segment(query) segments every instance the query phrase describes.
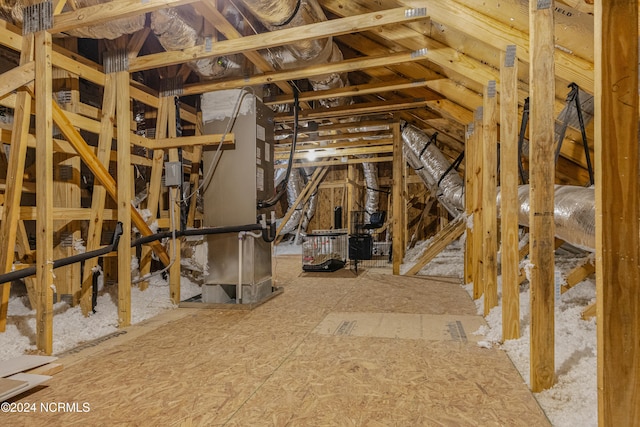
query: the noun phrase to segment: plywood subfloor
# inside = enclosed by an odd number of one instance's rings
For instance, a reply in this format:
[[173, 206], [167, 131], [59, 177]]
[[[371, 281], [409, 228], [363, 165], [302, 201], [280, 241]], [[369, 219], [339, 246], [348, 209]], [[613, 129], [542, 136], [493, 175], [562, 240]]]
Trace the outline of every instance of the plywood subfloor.
[[[23, 402], [67, 402], [90, 403], [89, 412], [2, 414], [3, 425], [20, 426], [83, 425], [242, 426], [500, 426], [543, 426], [549, 423], [505, 354], [501, 350], [480, 348], [470, 339], [465, 340], [450, 329], [459, 322], [468, 338], [474, 325], [482, 323], [465, 291], [452, 281], [397, 277], [368, 271], [355, 278], [332, 277], [301, 277], [300, 257], [282, 256], [276, 260], [276, 285], [286, 288], [283, 294], [252, 311], [178, 309], [122, 331], [119, 335], [60, 358], [66, 369], [49, 381], [48, 386], [19, 400]], [[333, 325], [342, 320], [356, 321], [349, 333], [336, 334]], [[445, 325], [441, 339], [427, 331], [440, 330]]]

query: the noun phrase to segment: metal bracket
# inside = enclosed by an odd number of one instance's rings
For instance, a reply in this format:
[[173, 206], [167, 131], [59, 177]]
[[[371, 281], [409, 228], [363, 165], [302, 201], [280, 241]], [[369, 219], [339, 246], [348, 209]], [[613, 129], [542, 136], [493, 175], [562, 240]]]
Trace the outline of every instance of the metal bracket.
[[40, 3], [24, 7], [23, 10], [23, 24], [22, 33], [25, 35], [50, 29], [53, 25], [53, 8], [52, 1], [48, 0]]
[[537, 10], [549, 9], [551, 7], [552, 1], [553, 0], [537, 0]]
[[428, 51], [427, 48], [424, 48], [411, 52], [411, 58], [415, 58], [419, 57], [426, 56]]
[[160, 79], [160, 88], [159, 93], [161, 97], [178, 96], [182, 95], [183, 91], [183, 80], [178, 77], [169, 77], [171, 78]]
[[475, 130], [475, 127], [474, 122], [472, 122], [467, 125], [466, 134], [466, 139], [469, 139], [473, 134]]
[[74, 238], [73, 233], [74, 232], [68, 231], [61, 231], [59, 235], [60, 241], [60, 247], [64, 248], [68, 248], [73, 247]]
[[70, 104], [72, 101], [72, 91], [69, 89], [62, 89], [57, 92], [56, 91], [56, 96], [58, 103], [62, 105], [66, 104]]
[[212, 50], [213, 40], [212, 36], [208, 35], [209, 36], [206, 36], [204, 41], [206, 42], [204, 44], [205, 48], [205, 52], [211, 52]]
[[508, 45], [506, 46], [505, 59], [504, 66], [507, 67], [514, 67], [515, 65], [516, 53], [516, 45]]
[[474, 115], [474, 120], [479, 121], [483, 119], [483, 107], [479, 107], [475, 110]]
[[113, 73], [125, 71], [128, 71], [129, 67], [129, 58], [128, 53], [126, 49], [118, 49], [105, 52], [103, 59], [103, 63], [105, 74]]
[[74, 169], [73, 166], [69, 165], [59, 165], [58, 168], [58, 179], [61, 181], [71, 181], [73, 178], [74, 173]]
[[406, 18], [419, 17], [425, 16], [427, 15], [427, 11], [426, 7], [421, 7], [423, 8], [417, 8], [407, 9], [405, 12], [405, 16]]
[[487, 90], [487, 94], [489, 98], [494, 98], [496, 95], [497, 90], [496, 87], [496, 81], [494, 80], [490, 80], [488, 83]]

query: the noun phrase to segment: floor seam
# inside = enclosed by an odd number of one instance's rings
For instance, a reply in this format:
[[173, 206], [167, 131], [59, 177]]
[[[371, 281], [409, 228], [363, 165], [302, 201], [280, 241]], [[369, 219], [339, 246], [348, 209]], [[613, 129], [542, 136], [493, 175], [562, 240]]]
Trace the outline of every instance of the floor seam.
[[[275, 368], [242, 403], [230, 416], [222, 425], [225, 426], [232, 421], [235, 416], [246, 404], [250, 399], [258, 393], [267, 381], [271, 379], [276, 372], [278, 372], [282, 365], [289, 360], [291, 356], [307, 339], [322, 322], [328, 313], [335, 311], [335, 309], [351, 292], [346, 292], [341, 298], [337, 300], [333, 306], [331, 306], [318, 322], [308, 331], [300, 341]], [[355, 282], [352, 286], [356, 286]]]

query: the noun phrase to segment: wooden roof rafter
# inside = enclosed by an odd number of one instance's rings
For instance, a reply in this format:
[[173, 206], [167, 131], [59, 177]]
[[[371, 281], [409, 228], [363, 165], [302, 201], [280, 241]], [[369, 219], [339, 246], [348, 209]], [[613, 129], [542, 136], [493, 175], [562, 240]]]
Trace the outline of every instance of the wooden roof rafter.
[[[234, 33], [230, 32], [227, 26], [222, 27], [225, 34], [232, 34], [230, 39], [213, 43], [209, 48], [206, 43], [178, 51], [165, 52], [138, 57], [130, 61], [130, 71], [140, 71], [153, 68], [177, 64], [212, 57], [222, 56], [261, 50], [284, 45], [291, 43], [335, 36], [356, 31], [365, 31], [385, 25], [409, 22], [426, 18], [417, 14], [407, 13], [408, 9], [404, 6], [379, 13], [368, 13], [305, 25], [300, 27], [290, 28], [241, 37], [233, 37]], [[195, 8], [204, 11], [215, 26], [220, 24], [220, 16], [207, 6], [199, 3]]]

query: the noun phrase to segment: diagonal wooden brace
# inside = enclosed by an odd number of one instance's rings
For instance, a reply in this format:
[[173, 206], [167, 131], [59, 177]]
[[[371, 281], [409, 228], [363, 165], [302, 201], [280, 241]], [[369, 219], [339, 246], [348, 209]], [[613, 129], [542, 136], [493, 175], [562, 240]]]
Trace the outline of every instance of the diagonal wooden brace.
[[[53, 112], [52, 116], [55, 123], [67, 139], [73, 146], [95, 176], [102, 184], [112, 198], [117, 199], [117, 186], [115, 181], [106, 168], [102, 165], [93, 151], [74, 127], [64, 112], [54, 100], [53, 102]], [[132, 221], [143, 236], [148, 236], [154, 234], [134, 206], [131, 206], [131, 215]], [[154, 241], [150, 245], [163, 264], [169, 265], [170, 259], [163, 246], [158, 241]]]

